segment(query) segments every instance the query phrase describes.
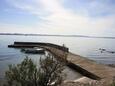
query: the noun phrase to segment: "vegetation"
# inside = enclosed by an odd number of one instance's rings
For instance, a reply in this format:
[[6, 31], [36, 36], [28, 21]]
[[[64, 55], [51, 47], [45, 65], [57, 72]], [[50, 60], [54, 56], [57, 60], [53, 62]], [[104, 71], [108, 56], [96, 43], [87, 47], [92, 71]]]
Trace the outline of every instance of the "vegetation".
[[9, 65], [9, 70], [7, 71], [6, 72], [7, 85], [6, 83], [5, 86], [56, 86], [60, 84], [61, 84], [62, 80], [63, 80], [62, 73], [64, 67], [61, 63], [60, 65], [60, 62], [54, 59], [53, 60], [54, 56], [50, 55], [49, 55], [44, 59], [40, 59], [40, 67], [36, 66], [33, 62], [32, 60], [27, 57], [19, 64], [15, 65]]
[[113, 82], [112, 82], [111, 86], [115, 86], [115, 75], [113, 78]]

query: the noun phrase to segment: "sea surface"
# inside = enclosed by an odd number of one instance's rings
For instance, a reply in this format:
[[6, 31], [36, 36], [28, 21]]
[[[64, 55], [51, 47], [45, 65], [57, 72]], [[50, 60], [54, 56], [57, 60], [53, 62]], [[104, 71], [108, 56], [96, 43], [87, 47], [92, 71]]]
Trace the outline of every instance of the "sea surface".
[[[115, 52], [115, 39], [99, 38], [95, 38], [79, 37], [67, 37], [51, 36], [28, 36], [4, 35], [0, 35], [0, 79], [2, 79], [4, 78], [4, 74], [7, 69], [9, 64], [17, 64], [21, 62], [27, 55], [30, 58], [32, 58], [36, 64], [40, 61], [39, 60], [40, 57], [45, 58], [44, 55], [42, 55], [36, 54], [38, 55], [25, 54], [21, 52], [20, 53], [20, 49], [8, 48], [7, 46], [14, 43], [14, 41], [29, 42], [47, 42], [56, 44], [60, 45], [64, 45], [63, 44], [67, 47], [68, 47], [70, 52], [80, 55], [93, 60], [97, 61], [98, 63], [107, 64], [115, 64], [115, 53], [109, 53], [112, 52], [110, 51]], [[65, 70], [68, 74], [68, 77], [71, 79], [73, 79], [77, 77], [80, 77], [80, 74], [74, 74], [77, 72], [72, 71], [72, 70], [68, 68]], [[102, 52], [98, 49], [102, 48], [100, 49], [106, 49], [107, 52]], [[111, 52], [108, 52], [109, 51]], [[73, 78], [70, 78], [71, 77]]]

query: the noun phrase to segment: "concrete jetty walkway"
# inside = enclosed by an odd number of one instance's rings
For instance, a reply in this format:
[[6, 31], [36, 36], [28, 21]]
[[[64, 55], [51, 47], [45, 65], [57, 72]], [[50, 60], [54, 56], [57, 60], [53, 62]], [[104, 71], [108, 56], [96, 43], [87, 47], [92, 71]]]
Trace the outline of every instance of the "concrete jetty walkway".
[[115, 68], [110, 67], [102, 64], [99, 64], [94, 61], [87, 58], [83, 57], [79, 55], [74, 54], [70, 52], [69, 52], [67, 48], [63, 48], [63, 46], [59, 46], [59, 45], [43, 43], [44, 44], [40, 43], [34, 43], [30, 42], [32, 43], [24, 42], [17, 42], [15, 43], [13, 44], [15, 45], [10, 45], [7, 47], [13, 47], [18, 48], [27, 47], [25, 48], [30, 47], [41, 47], [49, 51], [53, 54], [54, 54], [61, 59], [65, 59], [66, 60], [68, 64], [67, 65], [75, 70], [79, 72], [85, 76], [86, 76], [92, 79], [97, 80], [102, 80], [104, 81], [106, 85], [111, 83], [112, 81], [112, 79], [115, 75]]
[[[115, 75], [115, 68], [110, 67], [105, 65], [96, 63], [96, 62], [87, 58], [83, 57], [79, 55], [74, 54], [70, 52], [69, 52], [67, 56], [67, 61], [70, 61], [68, 62], [74, 64], [72, 66], [76, 67], [77, 66], [76, 70], [77, 69], [78, 72], [80, 70], [83, 74], [84, 75], [96, 80], [100, 80], [103, 79], [107, 80], [107, 82], [111, 80]], [[49, 47], [46, 48], [49, 48], [51, 52], [56, 54], [61, 55], [58, 57], [64, 58], [62, 57], [64, 52], [60, 50]]]

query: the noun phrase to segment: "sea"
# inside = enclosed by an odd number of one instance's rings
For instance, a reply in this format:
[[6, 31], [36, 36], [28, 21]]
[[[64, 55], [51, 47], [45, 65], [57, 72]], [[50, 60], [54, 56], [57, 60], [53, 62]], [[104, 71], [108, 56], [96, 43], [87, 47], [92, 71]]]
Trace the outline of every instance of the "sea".
[[[68, 47], [70, 52], [83, 56], [86, 58], [96, 61], [97, 63], [106, 64], [115, 64], [115, 39], [111, 38], [98, 38], [80, 37], [73, 37], [55, 36], [35, 36], [13, 35], [0, 35], [0, 80], [3, 80], [5, 77], [5, 71], [9, 70], [8, 69], [8, 65], [11, 64], [18, 64], [27, 56], [33, 60], [37, 65], [39, 62], [40, 57], [43, 58], [45, 58], [44, 55], [36, 54], [26, 54], [21, 52], [20, 49], [10, 48], [8, 48], [8, 44], [9, 45], [14, 43], [14, 41], [27, 42], [44, 42], [53, 43], [59, 45], [63, 45], [63, 44], [67, 47]], [[82, 76], [81, 75], [73, 70], [67, 67], [65, 70], [65, 72], [68, 74], [67, 77], [69, 80], [77, 78]], [[101, 50], [104, 49], [104, 51]]]

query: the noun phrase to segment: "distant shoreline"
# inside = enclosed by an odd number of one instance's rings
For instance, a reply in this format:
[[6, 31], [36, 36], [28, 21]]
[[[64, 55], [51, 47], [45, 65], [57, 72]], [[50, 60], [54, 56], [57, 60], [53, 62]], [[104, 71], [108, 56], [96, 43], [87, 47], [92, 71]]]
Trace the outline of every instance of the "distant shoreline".
[[58, 35], [44, 34], [30, 34], [16, 33], [0, 33], [0, 35], [13, 35], [26, 36], [51, 36], [64, 37], [77, 37], [90, 38], [98, 38], [111, 39], [115, 39], [115, 37], [111, 37], [97, 36], [93, 36], [79, 35]]

